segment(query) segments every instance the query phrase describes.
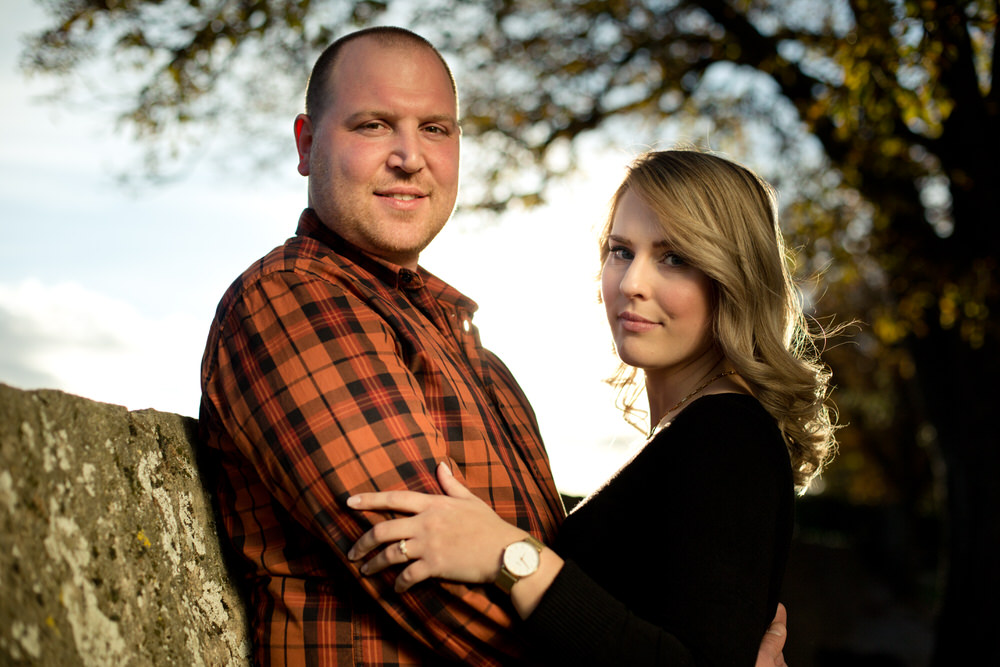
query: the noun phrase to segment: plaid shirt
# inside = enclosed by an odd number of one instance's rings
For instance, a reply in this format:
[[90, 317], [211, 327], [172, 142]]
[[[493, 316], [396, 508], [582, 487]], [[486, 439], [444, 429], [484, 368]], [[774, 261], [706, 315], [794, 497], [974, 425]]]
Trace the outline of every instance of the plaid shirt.
[[308, 208], [300, 218], [297, 235], [250, 267], [224, 294], [210, 333], [202, 366], [201, 426], [217, 474], [214, 483], [224, 530], [247, 564], [255, 659], [258, 664], [363, 665], [429, 664], [450, 661], [489, 666], [518, 656], [518, 639], [503, 595], [493, 588], [430, 580], [399, 596], [392, 589], [394, 572], [364, 578], [344, 554], [380, 515], [349, 510], [343, 505], [348, 496], [363, 491], [402, 489], [440, 493], [435, 474], [436, 463], [447, 459], [461, 480], [508, 521], [550, 542], [564, 513], [531, 407], [505, 365], [481, 345], [471, 317], [477, 305], [423, 269], [413, 272], [367, 255], [329, 231]]

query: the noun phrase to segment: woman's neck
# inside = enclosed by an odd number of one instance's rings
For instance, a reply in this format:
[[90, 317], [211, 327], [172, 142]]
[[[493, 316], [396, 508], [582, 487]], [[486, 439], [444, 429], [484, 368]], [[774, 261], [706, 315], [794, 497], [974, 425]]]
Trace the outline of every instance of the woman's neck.
[[684, 368], [668, 371], [647, 372], [645, 378], [647, 398], [649, 402], [651, 425], [655, 426], [666, 417], [671, 418], [698, 395], [711, 391], [715, 382], [724, 378], [728, 367], [722, 354], [717, 350], [712, 349]]

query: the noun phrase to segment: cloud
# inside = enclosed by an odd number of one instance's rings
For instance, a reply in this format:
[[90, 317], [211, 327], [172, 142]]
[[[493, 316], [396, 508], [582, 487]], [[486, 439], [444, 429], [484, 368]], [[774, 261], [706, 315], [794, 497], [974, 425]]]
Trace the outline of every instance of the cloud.
[[36, 279], [27, 279], [14, 284], [0, 283], [0, 381], [26, 389], [55, 388], [96, 400], [124, 405], [132, 409], [148, 407], [190, 415], [196, 414], [199, 393], [198, 372], [206, 325], [187, 315], [171, 314], [156, 318], [145, 317], [129, 304], [106, 296], [74, 283], [45, 284]]

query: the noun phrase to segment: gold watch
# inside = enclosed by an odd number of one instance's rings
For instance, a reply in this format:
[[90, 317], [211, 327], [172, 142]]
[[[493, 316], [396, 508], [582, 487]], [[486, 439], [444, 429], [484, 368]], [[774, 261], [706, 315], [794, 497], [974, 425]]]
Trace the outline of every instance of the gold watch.
[[502, 555], [502, 564], [495, 581], [496, 585], [502, 590], [509, 595], [514, 584], [521, 579], [534, 573], [539, 568], [541, 551], [546, 547], [531, 535], [522, 540], [511, 544], [506, 547]]

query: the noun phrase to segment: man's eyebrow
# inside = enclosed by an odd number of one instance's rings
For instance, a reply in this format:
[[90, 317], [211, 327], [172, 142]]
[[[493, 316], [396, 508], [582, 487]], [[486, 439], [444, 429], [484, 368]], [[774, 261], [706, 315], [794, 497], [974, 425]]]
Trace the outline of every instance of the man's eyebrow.
[[425, 118], [423, 122], [435, 122], [451, 124], [455, 126], [459, 126], [459, 120], [454, 115], [448, 114], [434, 114]]
[[389, 115], [388, 112], [376, 110], [368, 110], [358, 111], [349, 115], [346, 120], [350, 123], [357, 122], [377, 118], [385, 117]]
[[[347, 117], [347, 123], [361, 122], [366, 120], [382, 118], [391, 119], [396, 117], [400, 114], [386, 110], [372, 109], [355, 112]], [[433, 114], [420, 119], [422, 123], [431, 122], [444, 123], [459, 127], [459, 120], [453, 115], [449, 114]]]

